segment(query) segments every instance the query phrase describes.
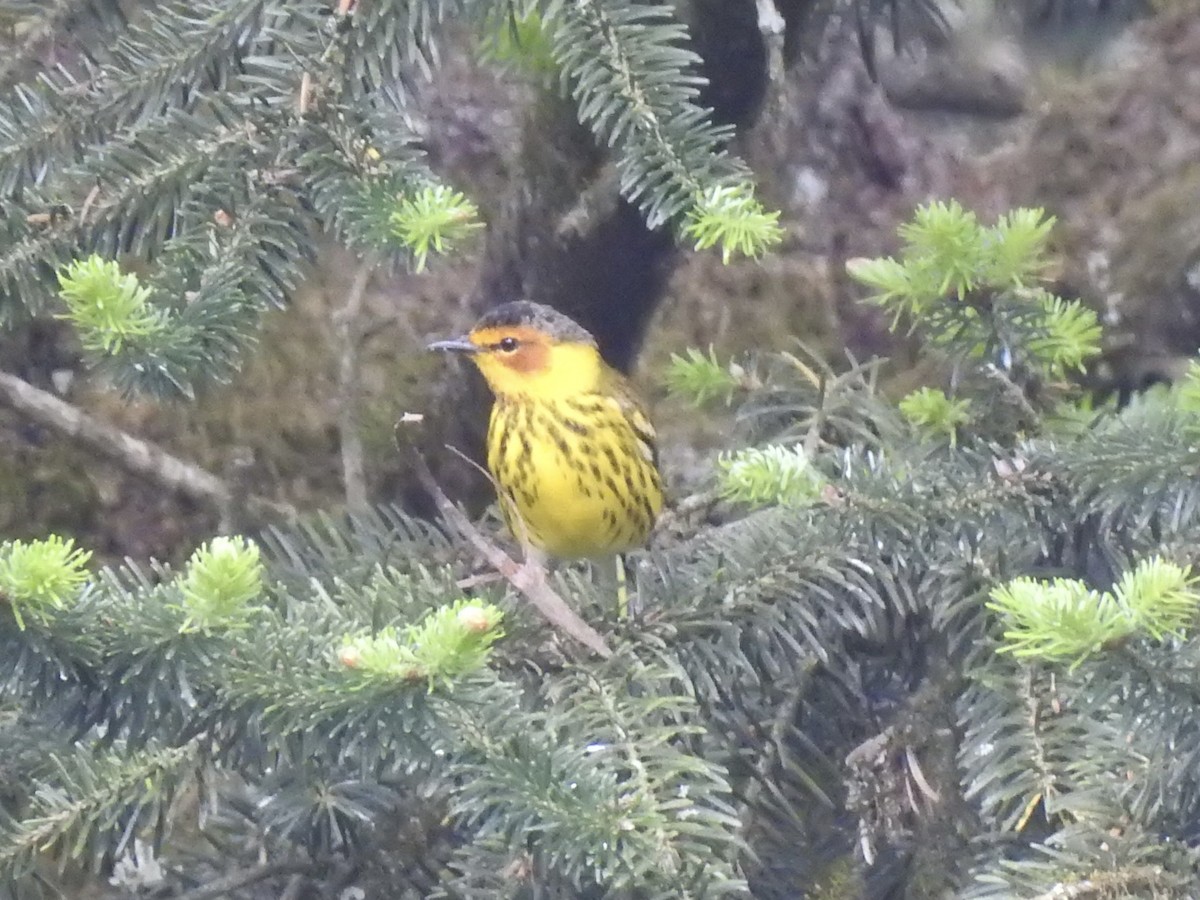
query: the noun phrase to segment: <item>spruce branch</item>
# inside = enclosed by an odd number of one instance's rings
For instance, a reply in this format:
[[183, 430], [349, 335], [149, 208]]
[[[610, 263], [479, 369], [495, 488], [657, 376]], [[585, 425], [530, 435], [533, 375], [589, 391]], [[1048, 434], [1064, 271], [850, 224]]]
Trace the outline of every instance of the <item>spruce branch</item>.
[[483, 34], [480, 50], [482, 58], [500, 65], [512, 68], [533, 77], [546, 86], [560, 73], [553, 57], [549, 31], [546, 23], [536, 8], [530, 6], [529, 0], [520, 3], [507, 3], [488, 13], [483, 23]]
[[698, 711], [677, 669], [623, 654], [600, 666], [568, 670], [547, 686], [547, 703], [524, 729], [512, 721], [484, 721], [469, 708], [455, 711], [458, 717], [472, 716], [473, 721], [459, 726], [467, 750], [453, 768], [459, 787], [453, 807], [461, 820], [494, 837], [510, 852], [520, 852], [533, 837], [534, 856], [577, 886], [592, 883], [614, 890], [641, 888], [656, 890], [654, 896], [691, 897], [744, 895], [745, 885], [736, 875], [732, 861], [741, 847], [737, 834], [740, 823], [728, 800], [730, 789], [723, 768], [690, 751], [701, 728], [693, 718]]
[[431, 691], [439, 683], [448, 685], [482, 668], [487, 664], [492, 644], [504, 636], [501, 626], [503, 615], [501, 610], [493, 604], [464, 599], [432, 611], [418, 624], [406, 626], [403, 630], [389, 627], [372, 634], [346, 635], [338, 652], [338, 662], [368, 678], [397, 679], [403, 682], [427, 682]]
[[694, 241], [694, 250], [701, 251], [720, 245], [723, 264], [728, 264], [735, 255], [751, 258], [758, 258], [783, 240], [783, 234], [778, 224], [779, 211], [766, 212], [753, 194], [751, 186], [745, 183], [715, 185], [707, 190], [689, 213], [683, 227], [683, 235]]
[[575, 101], [580, 121], [617, 152], [622, 194], [640, 207], [651, 229], [673, 221], [704, 247], [720, 244], [725, 260], [735, 253], [759, 255], [780, 239], [775, 215], [766, 213], [753, 197], [745, 167], [723, 148], [731, 136], [730, 129], [712, 124], [708, 111], [696, 103], [703, 80], [696, 72], [700, 59], [686, 47], [686, 30], [667, 5], [654, 3], [544, 0], [542, 16], [553, 25], [552, 45], [555, 59]]
[[1038, 284], [1048, 264], [1046, 247], [1053, 220], [1037, 209], [1019, 209], [1001, 218], [995, 226], [987, 227], [955, 201], [924, 204], [899, 231], [905, 242], [900, 258], [858, 259], [846, 263], [849, 275], [872, 290], [868, 299], [890, 314], [893, 331], [906, 321], [946, 353], [954, 366], [966, 364], [977, 370], [990, 364], [1007, 373], [1018, 373], [1025, 382], [1036, 372], [1045, 379], [1057, 379], [1083, 366], [1100, 352], [1101, 328], [1095, 313], [1078, 301], [1064, 301]]
[[254, 885], [260, 882], [286, 875], [313, 875], [322, 871], [326, 866], [318, 861], [296, 859], [270, 862], [247, 868], [232, 871], [201, 886], [177, 895], [173, 900], [217, 900], [228, 896], [236, 890]]
[[28, 210], [0, 255], [0, 317], [15, 317], [15, 310], [6, 308], [18, 300], [35, 313], [55, 283], [56, 275], [78, 256], [96, 253], [105, 257], [128, 251], [153, 256], [163, 251], [167, 238], [178, 235], [186, 207], [237, 172], [255, 167], [254, 152], [248, 152], [246, 137], [250, 124], [215, 102], [192, 114], [173, 112], [147, 122], [137, 122], [91, 153], [72, 176], [46, 180], [41, 203], [52, 210], [42, 220], [43, 210], [27, 201], [16, 208]]
[[1200, 606], [1200, 593], [1195, 588], [1197, 581], [1189, 569], [1155, 557], [1142, 562], [1124, 574], [1112, 592], [1089, 589], [1083, 582], [1066, 578], [1043, 583], [1029, 578], [1016, 578], [994, 589], [987, 607], [1001, 614], [1008, 625], [1000, 651], [1052, 661], [1068, 661], [1072, 669], [1101, 650], [1143, 630], [1158, 641], [1169, 635], [1181, 635]]
[[980, 671], [959, 701], [960, 717], [966, 732], [959, 760], [964, 770], [963, 787], [965, 799], [979, 802], [985, 816], [1003, 831], [1022, 832], [1038, 809], [1055, 810], [1060, 794], [1071, 788], [1063, 753], [1070, 759], [1071, 750], [1055, 740], [1054, 722], [1061, 703], [1047, 689], [1046, 673], [1035, 667], [1012, 664]]
[[255, 35], [266, 5], [262, 0], [203, 0], [158, 4], [134, 19], [119, 39], [104, 49], [104, 66], [90, 65], [82, 82], [60, 69], [35, 81], [13, 86], [14, 100], [0, 101], [0, 187], [6, 194], [31, 187], [56, 174], [98, 136], [156, 116], [161, 109], [186, 109], [204, 97], [203, 87], [220, 85], [245, 51], [247, 36]]
[[141, 826], [161, 826], [177, 787], [186, 780], [199, 761], [198, 745], [191, 743], [179, 747], [152, 749], [131, 753], [114, 750], [97, 752], [95, 747], [82, 747], [71, 757], [54, 758], [56, 777], [36, 786], [28, 813], [22, 819], [0, 822], [0, 871], [10, 875], [24, 872], [40, 854], [52, 853], [64, 866], [68, 860], [77, 860], [94, 867], [108, 849], [119, 855]]

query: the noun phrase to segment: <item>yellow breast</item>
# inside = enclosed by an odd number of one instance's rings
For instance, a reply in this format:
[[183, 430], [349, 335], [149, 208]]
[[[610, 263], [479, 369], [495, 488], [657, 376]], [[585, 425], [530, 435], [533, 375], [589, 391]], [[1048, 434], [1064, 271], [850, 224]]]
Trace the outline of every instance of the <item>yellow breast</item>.
[[518, 398], [498, 398], [492, 412], [488, 440], [488, 464], [501, 494], [501, 506], [510, 529], [518, 537], [556, 557], [577, 558], [601, 556], [630, 549], [645, 543], [662, 507], [663, 491], [653, 449], [653, 432], [644, 416], [616, 398], [595, 393], [549, 402]]

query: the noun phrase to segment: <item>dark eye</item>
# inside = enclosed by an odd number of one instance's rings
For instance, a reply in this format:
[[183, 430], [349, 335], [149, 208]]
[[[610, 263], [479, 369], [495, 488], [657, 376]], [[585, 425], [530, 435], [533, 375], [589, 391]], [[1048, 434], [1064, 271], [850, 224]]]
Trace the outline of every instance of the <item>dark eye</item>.
[[519, 343], [517, 339], [513, 337], [505, 337], [499, 341], [497, 345], [499, 350], [508, 353], [514, 352], [517, 348]]

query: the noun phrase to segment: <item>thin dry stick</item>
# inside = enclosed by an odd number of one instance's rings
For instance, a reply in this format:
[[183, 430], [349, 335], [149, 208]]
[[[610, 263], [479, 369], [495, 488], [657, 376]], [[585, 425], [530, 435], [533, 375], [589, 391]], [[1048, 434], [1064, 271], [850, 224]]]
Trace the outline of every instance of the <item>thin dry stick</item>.
[[786, 23], [773, 0], [757, 0], [756, 5], [758, 27], [768, 54], [768, 77], [773, 95], [778, 95], [782, 90], [782, 86], [785, 76], [784, 48]]
[[692, 517], [702, 513], [706, 513], [722, 499], [722, 492], [720, 488], [710, 488], [683, 498], [672, 507], [663, 510], [654, 529], [654, 535], [667, 534], [674, 528], [688, 522]]
[[[58, 398], [8, 373], [0, 372], [0, 404], [8, 407], [37, 423], [49, 428], [115, 462], [128, 471], [141, 476], [171, 491], [216, 508], [225, 516], [234, 502], [233, 493], [227, 484], [215, 475], [191, 463], [176, 457], [156, 445], [133, 436], [88, 414]], [[240, 500], [252, 514], [286, 518], [296, 517], [296, 511], [288, 505], [257, 497]]]
[[238, 889], [261, 881], [283, 875], [317, 873], [320, 867], [316, 862], [296, 860], [268, 863], [242, 870], [238, 870], [192, 890], [176, 895], [176, 900], [210, 900], [228, 895]]
[[527, 598], [552, 625], [602, 657], [609, 658], [613, 653], [600, 634], [574, 612], [564, 600], [540, 577], [534, 567], [520, 565], [484, 536], [448, 498], [437, 482], [423, 457], [418, 452], [415, 456], [417, 478], [430, 494], [443, 518], [458, 532], [518, 591]]
[[368, 510], [364, 456], [359, 417], [359, 402], [361, 398], [361, 382], [360, 349], [362, 337], [362, 309], [365, 292], [371, 275], [378, 263], [377, 257], [373, 253], [360, 262], [346, 297], [344, 306], [334, 311], [332, 318], [340, 346], [338, 373], [339, 401], [339, 426], [344, 485], [348, 512], [355, 515], [365, 514]]

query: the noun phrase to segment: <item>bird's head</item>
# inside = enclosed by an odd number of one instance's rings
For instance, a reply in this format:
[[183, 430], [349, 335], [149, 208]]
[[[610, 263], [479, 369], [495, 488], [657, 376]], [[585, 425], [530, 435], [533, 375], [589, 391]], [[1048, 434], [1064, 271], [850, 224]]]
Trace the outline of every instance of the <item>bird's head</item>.
[[467, 335], [461, 338], [432, 342], [428, 349], [463, 353], [473, 361], [497, 396], [527, 395], [541, 398], [566, 397], [596, 390], [603, 377], [604, 365], [595, 340], [588, 331], [563, 314], [547, 306], [526, 301], [516, 301], [497, 306], [482, 317]]

